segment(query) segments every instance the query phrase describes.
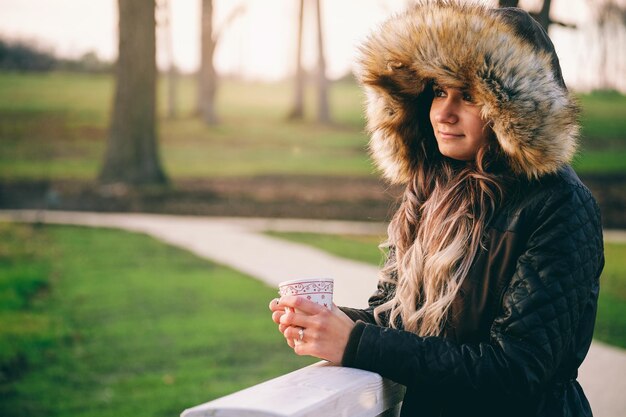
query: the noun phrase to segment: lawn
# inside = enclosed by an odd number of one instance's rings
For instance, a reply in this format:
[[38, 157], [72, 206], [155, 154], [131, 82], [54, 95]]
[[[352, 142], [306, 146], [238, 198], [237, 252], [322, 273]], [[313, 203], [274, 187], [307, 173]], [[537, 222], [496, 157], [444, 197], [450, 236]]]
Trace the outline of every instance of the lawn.
[[271, 320], [267, 305], [277, 292], [258, 281], [142, 235], [112, 230], [73, 227], [0, 224], [0, 332], [0, 415], [4, 417], [34, 415], [57, 416], [177, 416], [183, 409], [250, 386], [314, 362], [313, 358], [303, 358], [293, 354]]
[[[368, 138], [364, 131], [363, 96], [358, 86], [347, 82], [333, 84], [330, 93], [334, 125], [320, 126], [313, 122], [315, 103], [313, 91], [307, 91], [308, 114], [305, 121], [294, 123], [285, 122], [292, 93], [290, 83], [261, 84], [226, 81], [221, 84], [217, 104], [221, 125], [214, 127], [206, 126], [193, 116], [194, 82], [193, 77], [182, 77], [178, 96], [179, 117], [171, 120], [163, 116], [159, 119], [160, 148], [164, 166], [173, 179], [204, 178], [214, 176], [292, 175], [373, 175], [373, 169], [366, 150]], [[0, 73], [0, 179], [67, 179], [94, 180], [103, 157], [114, 80], [108, 75], [65, 74], [61, 73], [38, 74]], [[589, 95], [581, 95], [583, 132], [581, 152], [574, 163], [578, 172], [626, 172], [626, 95], [598, 93]], [[165, 115], [165, 84], [160, 83], [160, 114]]]
[[579, 99], [583, 110], [581, 117], [582, 132], [581, 149], [579, 154], [575, 160], [574, 167], [580, 172], [626, 172], [626, 96], [613, 92], [597, 92], [593, 94], [581, 95]]
[[[142, 235], [113, 230], [60, 226], [36, 226], [0, 223], [0, 336], [0, 415], [7, 417], [29, 415], [64, 416], [173, 416], [186, 408], [236, 391], [309, 364], [316, 360], [295, 356], [286, 345], [270, 319], [267, 304], [277, 291], [253, 279]], [[607, 244], [595, 338], [626, 349], [626, 244]], [[339, 256], [379, 265], [384, 258], [377, 247], [383, 238], [378, 236], [342, 236], [272, 232], [274, 236], [318, 247]]]
[[[218, 96], [218, 109], [222, 124], [209, 128], [193, 116], [192, 105], [194, 99], [192, 78], [182, 78], [180, 89], [180, 117], [176, 119], [161, 118], [159, 124], [161, 156], [166, 170], [173, 179], [204, 178], [211, 176], [247, 176], [265, 174], [344, 175], [371, 175], [373, 170], [366, 151], [367, 138], [363, 131], [361, 94], [353, 85], [335, 84], [331, 93], [336, 125], [320, 126], [312, 122], [313, 114], [307, 114], [306, 121], [290, 123], [285, 121], [291, 95], [288, 84], [223, 83]], [[109, 109], [112, 98], [112, 79], [105, 75], [50, 74], [24, 75], [0, 73], [0, 179], [69, 179], [91, 180], [96, 177], [104, 153]], [[313, 91], [308, 91], [309, 109], [313, 109]]]
[[[596, 325], [594, 335], [596, 339], [619, 347], [626, 348], [626, 244], [606, 243], [605, 248], [606, 263], [601, 279], [601, 287]], [[384, 261], [383, 254], [377, 247], [382, 241], [384, 237], [370, 236], [344, 236], [304, 233], [271, 232], [272, 236], [317, 247], [338, 256], [372, 264], [379, 265]]]

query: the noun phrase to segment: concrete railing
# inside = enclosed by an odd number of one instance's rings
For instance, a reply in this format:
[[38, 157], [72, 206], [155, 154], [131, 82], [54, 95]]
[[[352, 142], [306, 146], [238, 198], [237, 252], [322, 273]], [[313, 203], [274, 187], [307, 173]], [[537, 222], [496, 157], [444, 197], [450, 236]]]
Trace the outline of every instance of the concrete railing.
[[334, 366], [326, 362], [320, 362], [207, 403], [185, 410], [180, 417], [314, 417], [398, 417], [405, 388], [401, 385], [385, 379], [375, 373], [356, 369]]

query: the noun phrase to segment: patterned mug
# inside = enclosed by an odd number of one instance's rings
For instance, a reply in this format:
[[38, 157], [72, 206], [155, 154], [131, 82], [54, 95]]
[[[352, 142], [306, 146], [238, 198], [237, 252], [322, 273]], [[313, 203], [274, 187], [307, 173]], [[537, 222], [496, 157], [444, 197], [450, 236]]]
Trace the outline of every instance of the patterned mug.
[[303, 297], [329, 309], [332, 309], [334, 280], [331, 278], [305, 278], [286, 281], [279, 283], [279, 292], [280, 296], [294, 295]]

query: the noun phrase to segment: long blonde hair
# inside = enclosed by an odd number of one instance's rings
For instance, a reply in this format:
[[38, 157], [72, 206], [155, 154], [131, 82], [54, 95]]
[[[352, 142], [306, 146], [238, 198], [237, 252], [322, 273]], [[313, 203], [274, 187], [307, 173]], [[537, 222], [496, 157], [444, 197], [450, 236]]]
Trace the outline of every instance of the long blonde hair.
[[389, 225], [387, 242], [382, 244], [391, 250], [382, 272], [382, 280], [395, 285], [395, 291], [390, 299], [374, 309], [376, 319], [380, 324], [384, 315], [392, 327], [398, 327], [400, 319], [404, 329], [423, 336], [440, 335], [444, 327], [449, 309], [470, 269], [481, 244], [486, 225], [503, 197], [505, 177], [493, 173], [486, 164], [495, 161], [493, 149], [496, 145], [490, 145], [479, 151], [475, 162], [461, 164], [442, 157], [428, 163], [416, 162], [414, 178], [407, 186], [400, 206]]

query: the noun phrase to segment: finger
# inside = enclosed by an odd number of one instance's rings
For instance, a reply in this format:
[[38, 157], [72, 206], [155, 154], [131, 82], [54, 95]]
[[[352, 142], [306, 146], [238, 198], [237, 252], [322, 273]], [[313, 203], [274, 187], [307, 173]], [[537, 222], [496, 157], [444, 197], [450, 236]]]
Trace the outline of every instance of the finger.
[[281, 333], [285, 333], [284, 332], [289, 326], [281, 324], [279, 326], [279, 330]]
[[289, 329], [287, 328], [283, 333], [288, 345], [293, 349], [295, 345], [295, 339], [292, 337], [287, 335], [291, 334], [287, 331]]
[[293, 348], [295, 354], [302, 356], [305, 355], [311, 355], [311, 351], [310, 344], [308, 343], [296, 343]]
[[[307, 336], [307, 329], [301, 328], [302, 327], [288, 326], [283, 333], [288, 340], [294, 340], [296, 345], [301, 342], [306, 342], [307, 340], [311, 340], [311, 338]], [[313, 336], [312, 332], [309, 329], [310, 336]]]
[[275, 298], [271, 300], [269, 304], [269, 309], [272, 311], [276, 311], [279, 309], [284, 309], [279, 306], [279, 299], [277, 298]]
[[310, 339], [305, 330], [303, 334], [303, 339], [299, 341], [299, 336], [296, 340], [295, 338], [293, 350], [297, 355], [303, 356], [306, 355], [311, 355], [313, 352], [313, 347], [315, 343], [314, 341]]
[[309, 327], [314, 324], [313, 317], [308, 315], [297, 312], [290, 311], [283, 314], [279, 319], [279, 323], [287, 326], [304, 327], [303, 328]]
[[289, 326], [287, 326], [285, 330], [283, 332], [284, 337], [288, 340], [298, 340], [299, 338], [299, 333], [298, 333], [301, 328], [297, 327]]
[[279, 310], [272, 312], [272, 319], [276, 324], [280, 324], [280, 318], [285, 314], [284, 311]]
[[325, 308], [303, 297], [299, 296], [286, 296], [279, 299], [279, 304], [284, 307], [288, 307], [300, 310], [300, 311], [305, 313], [311, 315], [317, 314]]

